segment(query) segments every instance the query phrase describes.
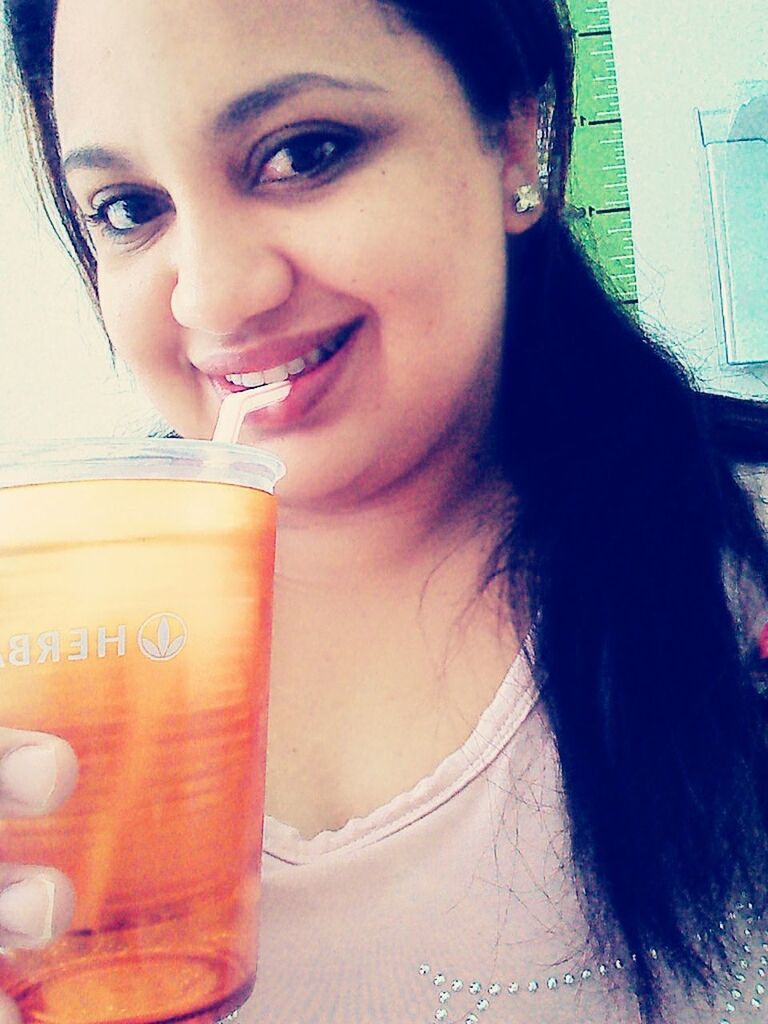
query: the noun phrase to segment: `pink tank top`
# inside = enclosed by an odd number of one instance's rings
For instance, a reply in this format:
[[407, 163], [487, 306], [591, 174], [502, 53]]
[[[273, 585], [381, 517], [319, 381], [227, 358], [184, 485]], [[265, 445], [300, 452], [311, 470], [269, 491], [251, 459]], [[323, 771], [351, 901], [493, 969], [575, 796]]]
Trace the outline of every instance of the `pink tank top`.
[[[529, 665], [521, 652], [467, 742], [413, 788], [362, 819], [353, 819], [342, 828], [304, 841], [295, 830], [273, 819], [266, 819], [258, 980], [252, 997], [237, 1016], [238, 1024], [455, 1024], [640, 1024], [636, 1001], [630, 990], [631, 952], [618, 948], [603, 962], [595, 962], [587, 951], [587, 932], [568, 865], [568, 845], [556, 756], [547, 723], [535, 697]], [[733, 977], [724, 978], [721, 1002], [713, 1007], [681, 1003], [669, 1012], [673, 1024], [731, 1024], [768, 1019], [761, 991], [768, 962], [768, 934], [741, 904], [747, 936]]]

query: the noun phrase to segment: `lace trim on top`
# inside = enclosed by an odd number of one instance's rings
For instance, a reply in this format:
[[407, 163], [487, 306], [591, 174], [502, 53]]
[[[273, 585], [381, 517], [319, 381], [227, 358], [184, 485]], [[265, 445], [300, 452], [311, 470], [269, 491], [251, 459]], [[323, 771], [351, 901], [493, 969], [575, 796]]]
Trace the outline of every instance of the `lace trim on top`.
[[529, 632], [490, 704], [482, 714], [475, 728], [463, 745], [444, 759], [429, 776], [424, 777], [410, 789], [363, 817], [353, 818], [338, 830], [325, 830], [308, 840], [301, 837], [297, 829], [269, 816], [265, 816], [264, 853], [290, 864], [305, 864], [330, 853], [373, 844], [405, 828], [445, 803], [479, 776], [505, 748], [535, 707], [538, 698], [525, 652], [532, 658], [531, 637]]

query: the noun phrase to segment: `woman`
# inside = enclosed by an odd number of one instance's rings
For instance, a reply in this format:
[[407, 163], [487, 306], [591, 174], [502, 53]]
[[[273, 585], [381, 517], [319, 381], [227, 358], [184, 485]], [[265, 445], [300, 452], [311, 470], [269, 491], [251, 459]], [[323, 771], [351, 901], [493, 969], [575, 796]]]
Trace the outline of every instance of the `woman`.
[[[385, 0], [188, 0], [182, 5], [143, 0], [9, 0], [7, 19], [40, 163], [110, 338], [179, 435], [209, 437], [223, 394], [289, 373], [296, 384], [284, 406], [248, 419], [241, 440], [272, 448], [291, 469], [281, 490], [259, 979], [242, 1021], [717, 1021], [760, 1017], [768, 865], [766, 700], [752, 662], [757, 609], [768, 600], [768, 548], [738, 466], [768, 459], [765, 407], [699, 394], [684, 369], [609, 296], [568, 232], [563, 198], [571, 140], [572, 53], [566, 13], [549, 0], [396, 3]], [[53, 807], [72, 784], [71, 754], [55, 748], [70, 768], [48, 777]], [[55, 886], [53, 931], [65, 929], [70, 895], [54, 872]], [[17, 888], [16, 913], [33, 913]]]

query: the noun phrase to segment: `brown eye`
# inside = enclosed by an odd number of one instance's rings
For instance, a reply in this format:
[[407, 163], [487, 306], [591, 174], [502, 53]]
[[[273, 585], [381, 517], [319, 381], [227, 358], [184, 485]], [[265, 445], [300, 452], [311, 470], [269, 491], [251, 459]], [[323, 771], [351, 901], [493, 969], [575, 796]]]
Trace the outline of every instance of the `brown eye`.
[[86, 215], [86, 220], [96, 225], [106, 234], [113, 237], [127, 237], [149, 223], [165, 211], [165, 206], [157, 197], [142, 193], [133, 193], [109, 198], [96, 205], [93, 213]]
[[359, 146], [359, 140], [350, 134], [334, 135], [326, 131], [304, 133], [282, 143], [279, 149], [273, 149], [272, 153], [260, 163], [255, 181], [256, 185], [290, 181], [299, 178], [309, 178], [318, 177], [331, 172], [341, 165]]

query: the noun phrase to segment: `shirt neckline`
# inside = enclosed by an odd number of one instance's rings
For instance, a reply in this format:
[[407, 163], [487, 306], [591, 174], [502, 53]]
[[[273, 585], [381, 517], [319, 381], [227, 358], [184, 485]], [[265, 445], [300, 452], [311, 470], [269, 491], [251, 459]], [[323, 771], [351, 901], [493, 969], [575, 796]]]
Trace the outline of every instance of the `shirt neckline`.
[[476, 726], [464, 744], [441, 761], [432, 773], [418, 781], [414, 786], [362, 817], [352, 818], [339, 829], [322, 831], [310, 839], [303, 839], [297, 829], [267, 815], [264, 824], [264, 854], [288, 864], [306, 864], [325, 856], [373, 844], [405, 828], [434, 811], [470, 783], [495, 760], [510, 742], [537, 703], [538, 697], [531, 670], [532, 660], [531, 632], [528, 633], [491, 702], [480, 717]]

